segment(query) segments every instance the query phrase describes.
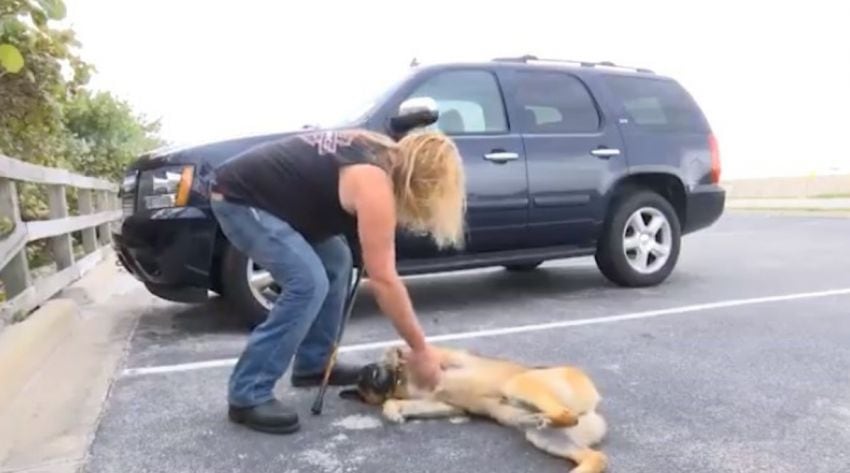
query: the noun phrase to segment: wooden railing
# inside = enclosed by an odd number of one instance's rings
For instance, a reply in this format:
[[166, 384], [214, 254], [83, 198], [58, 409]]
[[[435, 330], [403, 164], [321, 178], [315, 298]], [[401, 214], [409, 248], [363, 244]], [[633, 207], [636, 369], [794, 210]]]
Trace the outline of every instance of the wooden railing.
[[[0, 276], [5, 294], [5, 299], [0, 307], [0, 326], [14, 317], [27, 314], [80, 277], [102, 259], [111, 241], [109, 225], [122, 216], [117, 198], [117, 185], [106, 181], [72, 173], [66, 170], [34, 165], [0, 155], [0, 218], [13, 227], [0, 241]], [[46, 186], [49, 208], [49, 220], [22, 221], [16, 180]], [[56, 271], [45, 277], [34, 277], [29, 267], [26, 251], [27, 243], [48, 238], [48, 245], [56, 266]], [[66, 188], [77, 188], [78, 215], [69, 215]], [[77, 259], [72, 244], [72, 232], [81, 231], [83, 256]]]

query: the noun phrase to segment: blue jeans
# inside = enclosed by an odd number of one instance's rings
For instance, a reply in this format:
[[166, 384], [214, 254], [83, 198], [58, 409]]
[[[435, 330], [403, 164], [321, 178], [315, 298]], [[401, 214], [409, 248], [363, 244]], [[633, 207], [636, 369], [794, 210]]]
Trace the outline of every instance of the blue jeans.
[[283, 290], [270, 310], [267, 319], [253, 330], [230, 378], [228, 400], [234, 407], [250, 407], [273, 399], [273, 387], [285, 372], [294, 356], [293, 373], [300, 374], [322, 373], [331, 351], [343, 314], [343, 307], [350, 285], [352, 273], [352, 257], [350, 249], [342, 236], [335, 236], [317, 243], [309, 243], [287, 223], [265, 211], [225, 201], [212, 199], [211, 206], [224, 234], [232, 245], [269, 272]]

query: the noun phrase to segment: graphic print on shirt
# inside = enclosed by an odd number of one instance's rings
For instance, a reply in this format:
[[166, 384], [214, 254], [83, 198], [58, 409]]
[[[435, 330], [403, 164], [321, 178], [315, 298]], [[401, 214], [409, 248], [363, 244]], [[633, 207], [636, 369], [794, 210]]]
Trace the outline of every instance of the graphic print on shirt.
[[336, 153], [338, 148], [350, 146], [353, 140], [352, 134], [341, 133], [334, 131], [326, 131], [324, 132], [310, 133], [298, 135], [302, 140], [315, 147], [319, 155], [323, 155]]

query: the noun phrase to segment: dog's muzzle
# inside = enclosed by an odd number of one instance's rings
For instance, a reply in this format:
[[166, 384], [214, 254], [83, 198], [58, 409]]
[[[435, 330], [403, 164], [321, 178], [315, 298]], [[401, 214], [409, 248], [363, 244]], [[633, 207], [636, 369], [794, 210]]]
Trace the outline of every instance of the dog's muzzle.
[[357, 388], [340, 392], [340, 395], [345, 398], [352, 398], [356, 397], [362, 399], [362, 394], [368, 393], [382, 398], [386, 398], [390, 396], [394, 390], [398, 380], [398, 375], [395, 371], [380, 363], [372, 363], [362, 367], [357, 379]]
[[392, 392], [396, 384], [397, 378], [396, 373], [385, 366], [377, 363], [373, 363], [363, 367], [358, 382], [358, 386], [362, 389], [368, 390], [377, 394], [388, 395]]

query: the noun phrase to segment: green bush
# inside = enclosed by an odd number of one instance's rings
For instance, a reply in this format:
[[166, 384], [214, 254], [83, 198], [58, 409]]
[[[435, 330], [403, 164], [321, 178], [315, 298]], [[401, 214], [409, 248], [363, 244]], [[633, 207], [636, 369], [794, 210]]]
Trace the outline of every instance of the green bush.
[[[162, 144], [158, 137], [159, 123], [136, 114], [127, 103], [107, 92], [92, 92], [85, 87], [94, 68], [78, 56], [79, 45], [72, 30], [56, 28], [55, 23], [64, 18], [66, 8], [62, 0], [0, 0], [0, 154], [37, 164], [68, 169], [82, 174], [118, 181], [124, 168], [140, 153]], [[43, 186], [19, 183], [18, 187], [22, 216], [25, 221], [48, 218], [48, 206]], [[37, 242], [27, 248], [33, 266], [49, 261], [45, 254], [47, 245]], [[76, 192], [69, 197], [69, 204], [76, 209]]]

